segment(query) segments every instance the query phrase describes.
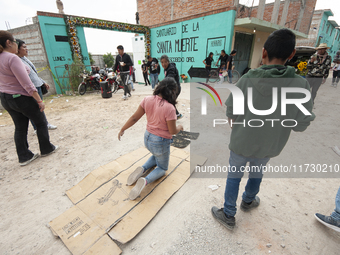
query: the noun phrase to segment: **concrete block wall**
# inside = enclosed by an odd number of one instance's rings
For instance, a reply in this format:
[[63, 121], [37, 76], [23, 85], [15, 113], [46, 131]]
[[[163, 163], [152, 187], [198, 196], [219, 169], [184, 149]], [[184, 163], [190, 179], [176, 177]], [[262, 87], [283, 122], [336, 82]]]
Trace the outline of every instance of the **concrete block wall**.
[[[286, 17], [285, 27], [292, 29], [296, 29], [296, 23], [297, 23], [301, 7], [301, 0], [291, 0], [289, 5], [287, 19]], [[306, 0], [306, 5], [299, 31], [303, 33], [308, 34], [316, 3], [316, 0]], [[274, 4], [275, 3], [269, 3], [271, 4], [266, 4], [264, 13], [263, 20], [270, 22], [271, 20]], [[281, 1], [279, 11], [278, 19], [277, 24], [281, 24], [280, 23], [282, 16], [284, 4], [284, 1]], [[256, 18], [257, 14], [257, 6], [251, 9], [251, 16]]]
[[298, 39], [296, 43], [297, 46], [306, 46], [315, 47], [316, 41], [317, 43], [318, 37], [319, 29], [321, 29], [322, 23], [321, 25], [323, 15], [323, 11], [318, 11], [315, 11], [313, 16], [309, 31], [307, 39]]
[[[33, 24], [29, 25], [9, 30], [12, 33], [14, 37], [22, 40], [26, 43], [28, 50], [28, 58], [30, 59], [37, 69], [43, 68], [49, 65], [45, 49], [38, 22]], [[50, 89], [48, 94], [52, 94], [56, 93], [54, 80], [53, 77], [48, 69], [44, 69], [46, 70], [39, 72], [39, 76], [47, 83], [52, 87]]]
[[94, 54], [93, 53], [92, 58], [95, 62], [94, 64], [95, 66], [99, 66], [100, 68], [104, 68], [105, 64], [104, 62], [103, 55], [98, 54]]
[[306, 8], [304, 13], [303, 16], [301, 24], [299, 31], [304, 33], [307, 34], [309, 33], [311, 25], [311, 23], [313, 16], [315, 8], [315, 7], [317, 0], [306, 0]]
[[[315, 47], [322, 43], [326, 43], [331, 48], [327, 52], [333, 59], [336, 53], [340, 48], [340, 43], [339, 30], [335, 29], [338, 25], [336, 24], [330, 23], [330, 17], [333, 16], [331, 10], [328, 9], [324, 10], [316, 10], [314, 13], [309, 32], [308, 39], [301, 39], [297, 40], [297, 46], [308, 46]], [[329, 29], [327, 28], [329, 25]]]

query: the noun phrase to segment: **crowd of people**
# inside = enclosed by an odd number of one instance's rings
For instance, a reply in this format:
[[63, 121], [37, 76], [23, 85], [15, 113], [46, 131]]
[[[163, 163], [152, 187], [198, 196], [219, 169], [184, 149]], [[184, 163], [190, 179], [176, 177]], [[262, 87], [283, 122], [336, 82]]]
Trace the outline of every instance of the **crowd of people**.
[[[227, 54], [226, 54], [225, 50], [221, 50], [220, 56], [217, 61], [215, 65], [216, 67], [220, 61], [220, 65], [217, 70], [218, 70], [220, 80], [220, 84], [224, 82], [224, 77], [228, 75], [228, 82], [232, 83], [232, 71], [235, 67], [233, 63], [235, 57], [237, 53], [237, 49], [235, 49], [231, 51], [229, 55]], [[210, 52], [207, 58], [203, 60], [203, 64], [204, 63], [207, 76], [206, 82], [208, 82], [211, 75], [211, 68], [213, 60], [213, 52]]]
[[[281, 80], [275, 85], [280, 88], [300, 88], [312, 91], [312, 97], [303, 104], [309, 115], [302, 114], [299, 107], [291, 108], [286, 118], [295, 120], [297, 124], [293, 129], [281, 126], [264, 126], [260, 128], [253, 128], [249, 126], [233, 125], [235, 123], [247, 122], [256, 116], [257, 119], [281, 119], [280, 110], [274, 112], [268, 116], [261, 116], [255, 115], [246, 107], [244, 115], [234, 114], [232, 93], [226, 101], [228, 121], [231, 127], [229, 164], [234, 171], [228, 173], [226, 183], [224, 198], [224, 206], [220, 209], [215, 206], [211, 208], [211, 213], [216, 220], [228, 229], [233, 229], [236, 224], [235, 216], [237, 211], [236, 204], [241, 179], [244, 173], [242, 169], [248, 164], [261, 170], [250, 174], [242, 196], [241, 210], [247, 212], [259, 206], [261, 199], [257, 196], [263, 176], [262, 170], [272, 157], [278, 156], [284, 148], [289, 138], [291, 131], [301, 132], [306, 130], [315, 117], [313, 107], [318, 89], [328, 76], [332, 59], [327, 53], [327, 44], [321, 44], [316, 48], [317, 53], [312, 56], [307, 65], [309, 71], [306, 79], [299, 77], [293, 67], [285, 66], [286, 61], [295, 55], [295, 35], [289, 29], [281, 29], [272, 33], [265, 42], [262, 52], [262, 66], [256, 69], [250, 70], [236, 85], [246, 96], [248, 87], [256, 87], [253, 91], [253, 104], [262, 109], [269, 109], [272, 104], [270, 95], [273, 87], [272, 83], [265, 82], [262, 78], [290, 78]], [[40, 156], [47, 156], [58, 150], [58, 146], [53, 145], [49, 139], [49, 129], [53, 129], [47, 121], [44, 111], [45, 107], [42, 94], [42, 86], [49, 87], [39, 76], [33, 64], [28, 60], [25, 42], [15, 39], [8, 31], [0, 31], [0, 92], [1, 103], [11, 116], [15, 126], [14, 140], [20, 165], [25, 166]], [[147, 63], [143, 61], [142, 70], [146, 86], [150, 84], [148, 73], [150, 77], [153, 94], [144, 98], [139, 105], [136, 111], [127, 121], [118, 133], [119, 140], [130, 127], [137, 123], [142, 116], [146, 114], [147, 126], [144, 135], [144, 144], [152, 155], [143, 165], [136, 168], [129, 176], [127, 180], [128, 185], [134, 185], [129, 195], [129, 199], [134, 200], [140, 195], [145, 186], [164, 176], [169, 166], [170, 148], [172, 141], [172, 136], [183, 130], [183, 126], [176, 123], [182, 116], [176, 108], [177, 99], [181, 91], [179, 74], [175, 63], [171, 63], [167, 55], [163, 55], [160, 59], [160, 64], [158, 60], [149, 56]], [[117, 49], [119, 54], [116, 58], [113, 71], [119, 71], [124, 85], [124, 100], [131, 96], [129, 85], [133, 64], [130, 56], [125, 53], [123, 46], [119, 45]], [[323, 224], [335, 230], [340, 232], [340, 187], [336, 196], [336, 208], [330, 216], [315, 214], [316, 218]], [[27, 140], [27, 132], [30, 119], [35, 127], [41, 154], [30, 152]], [[232, 50], [228, 56], [223, 49], [216, 65], [221, 61], [220, 69], [228, 72], [229, 79], [232, 68], [233, 58], [238, 51]], [[332, 82], [333, 86], [339, 82], [340, 56], [337, 60]], [[213, 59], [212, 52], [203, 62], [209, 75]], [[164, 79], [159, 83], [160, 65], [164, 70]], [[144, 177], [147, 170], [156, 167]], [[293, 92], [293, 96], [298, 98], [297, 92]]]

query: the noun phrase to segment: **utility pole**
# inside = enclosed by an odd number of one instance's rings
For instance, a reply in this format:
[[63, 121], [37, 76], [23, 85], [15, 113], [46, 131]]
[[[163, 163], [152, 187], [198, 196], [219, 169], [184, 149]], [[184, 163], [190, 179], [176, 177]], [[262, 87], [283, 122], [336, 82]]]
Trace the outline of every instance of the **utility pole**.
[[173, 20], [174, 4], [174, 0], [171, 0], [171, 20]]

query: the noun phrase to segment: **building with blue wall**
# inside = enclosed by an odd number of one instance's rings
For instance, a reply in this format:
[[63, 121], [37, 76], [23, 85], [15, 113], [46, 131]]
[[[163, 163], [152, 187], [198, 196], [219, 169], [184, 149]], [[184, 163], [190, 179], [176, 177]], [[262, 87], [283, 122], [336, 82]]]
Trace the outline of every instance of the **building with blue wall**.
[[[196, 67], [204, 67], [203, 60], [207, 57], [210, 52], [214, 52], [214, 62], [216, 63], [222, 49], [226, 49], [226, 52], [230, 52], [232, 45], [232, 40], [234, 33], [235, 10], [225, 12], [216, 14], [159, 27], [153, 28], [151, 30], [151, 40], [152, 44], [151, 51], [151, 56], [158, 59], [164, 54], [168, 56], [171, 62], [175, 62], [180, 74], [187, 74], [191, 66]], [[164, 78], [164, 73], [161, 71], [160, 79]]]
[[[68, 75], [64, 75], [65, 71], [65, 65], [71, 65], [73, 62], [73, 58], [64, 19], [61, 15], [49, 16], [51, 15], [37, 15], [38, 19], [42, 36], [44, 43], [47, 56], [51, 71], [58, 79], [61, 86], [68, 84], [69, 82], [68, 78], [60, 78]], [[79, 45], [81, 46], [83, 58], [83, 62], [85, 66], [90, 66], [90, 62], [88, 53], [87, 48], [85, 36], [83, 27], [77, 26], [77, 36], [79, 40]], [[56, 83], [56, 91], [59, 95], [62, 91]]]
[[297, 40], [297, 46], [305, 46], [316, 47], [323, 43], [327, 43], [328, 47], [331, 47], [328, 51], [333, 60], [337, 51], [340, 50], [340, 28], [338, 24], [333, 20], [331, 20], [328, 18], [334, 16], [333, 12], [328, 9], [325, 10], [316, 10], [314, 13], [308, 37], [308, 39], [303, 39]]
[[51, 71], [57, 81], [56, 88], [56, 93], [62, 93], [62, 88], [69, 88], [70, 78], [72, 78], [69, 73], [67, 67], [76, 62], [74, 61], [79, 59], [79, 64], [84, 64], [86, 69], [90, 70], [90, 61], [85, 37], [84, 28], [85, 27], [115, 31], [129, 32], [135, 34], [143, 34], [145, 39], [143, 42], [146, 54], [150, 54], [150, 49], [151, 45], [150, 38], [150, 29], [144, 26], [110, 21], [96, 19], [76, 16], [42, 12], [38, 12], [37, 19], [40, 29], [41, 36], [45, 47], [46, 54]]

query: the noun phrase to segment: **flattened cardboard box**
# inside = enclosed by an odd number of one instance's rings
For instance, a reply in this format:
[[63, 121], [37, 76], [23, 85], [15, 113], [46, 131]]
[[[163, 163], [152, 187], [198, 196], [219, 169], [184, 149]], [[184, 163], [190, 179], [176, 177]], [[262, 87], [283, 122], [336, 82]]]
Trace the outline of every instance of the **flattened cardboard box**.
[[74, 254], [121, 254], [120, 248], [105, 234], [105, 230], [101, 228], [85, 214], [76, 206], [74, 206], [68, 210], [54, 220], [49, 223], [54, 233], [59, 236], [68, 249]]
[[[76, 205], [49, 223], [52, 231], [61, 238], [64, 243], [73, 254], [120, 254], [121, 250], [112, 239], [125, 243], [134, 238], [152, 219], [172, 195], [187, 181], [193, 169], [190, 169], [190, 164], [189, 153], [178, 149], [172, 148], [170, 157], [169, 168], [166, 176], [146, 186], [138, 199], [132, 201], [128, 199], [128, 195], [133, 186], [126, 186], [126, 181], [129, 174], [138, 166], [143, 164], [151, 154], [146, 148], [141, 148], [121, 157], [114, 161], [93, 171], [74, 187], [67, 191], [67, 196]], [[208, 159], [197, 156], [193, 158], [202, 165]], [[197, 166], [192, 161], [191, 168]]]

